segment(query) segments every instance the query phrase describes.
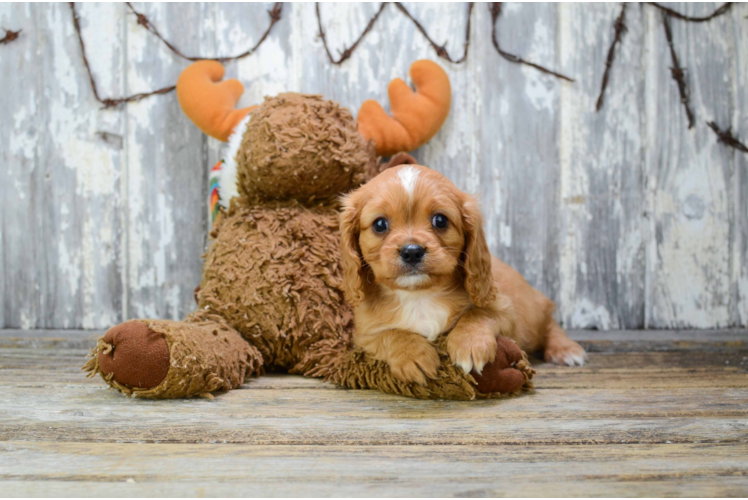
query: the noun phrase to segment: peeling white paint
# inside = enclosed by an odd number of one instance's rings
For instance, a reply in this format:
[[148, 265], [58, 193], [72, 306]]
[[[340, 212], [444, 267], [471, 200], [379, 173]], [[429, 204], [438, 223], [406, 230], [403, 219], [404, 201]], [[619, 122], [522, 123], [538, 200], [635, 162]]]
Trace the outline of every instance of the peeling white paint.
[[596, 305], [586, 298], [582, 298], [575, 301], [571, 315], [570, 322], [574, 328], [586, 329], [591, 328], [603, 330], [608, 330], [612, 325], [609, 313], [604, 305]]
[[512, 230], [511, 226], [506, 225], [500, 222], [499, 229], [499, 233], [500, 243], [505, 247], [512, 247]]
[[80, 196], [101, 195], [105, 196], [112, 195], [115, 191], [116, 184], [119, 178], [119, 173], [115, 165], [110, 151], [102, 148], [100, 144], [80, 140], [74, 137], [68, 137], [62, 141], [62, 155], [65, 161], [65, 166], [75, 171], [77, 187], [76, 194]]
[[[532, 105], [539, 111], [553, 112], [558, 84], [557, 80], [541, 73], [533, 68], [523, 65], [522, 70], [525, 80], [525, 96]], [[552, 67], [556, 64], [553, 59], [554, 51], [554, 41], [551, 37], [550, 29], [541, 19], [537, 19], [533, 28], [532, 43], [526, 57], [530, 60]]]
[[13, 114], [13, 129], [10, 136], [9, 143], [9, 149], [12, 155], [29, 160], [34, 159], [37, 144], [35, 134], [31, 129], [34, 125], [36, 111], [35, 107], [36, 97], [33, 93], [30, 96], [30, 106], [19, 108], [17, 112]]

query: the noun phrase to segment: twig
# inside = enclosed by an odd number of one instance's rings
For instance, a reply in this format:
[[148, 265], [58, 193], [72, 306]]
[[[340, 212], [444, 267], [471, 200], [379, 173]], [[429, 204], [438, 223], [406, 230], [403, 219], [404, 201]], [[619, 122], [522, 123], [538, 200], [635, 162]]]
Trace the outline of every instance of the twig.
[[627, 5], [624, 1], [619, 15], [614, 24], [615, 33], [614, 38], [609, 48], [606, 63], [606, 67], [604, 72], [600, 91], [596, 106], [596, 111], [599, 111], [602, 107], [604, 95], [608, 84], [610, 71], [615, 55], [615, 46], [620, 43], [623, 34], [627, 31], [627, 27], [625, 25], [625, 14]]
[[[451, 62], [458, 64], [464, 62], [467, 57], [470, 40], [471, 15], [474, 4], [472, 2], [468, 4], [468, 16], [466, 26], [464, 49], [463, 55], [457, 60], [453, 59], [446, 50], [446, 43], [442, 45], [437, 44], [428, 34], [424, 27], [410, 13], [401, 3], [395, 2], [396, 7], [407, 17], [413, 22], [416, 27], [431, 45], [439, 56]], [[319, 34], [329, 60], [332, 64], [339, 65], [351, 57], [361, 41], [371, 30], [386, 6], [386, 3], [382, 3], [379, 9], [370, 19], [366, 27], [361, 34], [352, 45], [339, 52], [341, 56], [336, 60], [332, 54], [327, 43], [326, 34], [322, 25], [319, 3], [317, 3], [315, 8], [318, 22]]]
[[464, 49], [463, 54], [459, 59], [455, 60], [451, 57], [446, 49], [447, 42], [441, 45], [437, 44], [428, 34], [424, 27], [409, 12], [400, 2], [395, 2], [395, 6], [407, 17], [412, 21], [417, 28], [435, 50], [438, 56], [450, 62], [457, 64], [464, 62], [467, 58], [470, 41], [471, 15], [474, 6], [473, 2], [468, 3], [468, 11], [465, 35]]
[[513, 63], [522, 64], [532, 67], [542, 72], [570, 82], [574, 82], [574, 80], [564, 75], [551, 70], [532, 62], [527, 61], [516, 55], [503, 51], [500, 47], [497, 40], [497, 21], [501, 14], [501, 2], [494, 2], [489, 4], [489, 9], [492, 19], [493, 26], [492, 29], [492, 41], [494, 46], [500, 55], [505, 59]]
[[709, 21], [714, 18], [724, 14], [732, 8], [732, 2], [728, 2], [719, 7], [710, 15], [702, 17], [693, 17], [684, 15], [665, 6], [655, 2], [647, 2], [651, 5], [676, 18], [684, 21], [698, 23]]
[[708, 126], [713, 130], [718, 137], [718, 141], [728, 146], [736, 149], [745, 153], [748, 153], [748, 147], [742, 143], [735, 137], [731, 134], [731, 127], [724, 131], [719, 128], [717, 124], [713, 121], [707, 122]]
[[[464, 62], [467, 58], [470, 44], [471, 20], [474, 3], [468, 3], [468, 13], [465, 31], [465, 38], [463, 54], [459, 59], [454, 59], [446, 49], [446, 42], [440, 45], [433, 40], [424, 27], [407, 9], [401, 2], [395, 2], [395, 6], [407, 17], [413, 22], [415, 26], [433, 48], [438, 56], [450, 62], [457, 64]], [[535, 63], [525, 60], [520, 57], [502, 50], [498, 43], [496, 36], [497, 29], [496, 24], [501, 12], [500, 2], [489, 5], [493, 23], [492, 36], [493, 44], [500, 55], [505, 59], [514, 63], [530, 66], [540, 71], [571, 82], [575, 81], [564, 75], [548, 69]], [[340, 52], [340, 57], [336, 60], [332, 54], [327, 43], [326, 34], [322, 26], [319, 2], [316, 7], [319, 30], [319, 35], [323, 42], [324, 48], [331, 63], [338, 65], [348, 59], [366, 34], [371, 30], [386, 4], [382, 4], [377, 12], [370, 20], [366, 28], [352, 46]]]
[[669, 14], [663, 14], [663, 24], [670, 51], [673, 66], [670, 68], [672, 77], [677, 83], [681, 100], [686, 112], [689, 124], [687, 128], [691, 129], [694, 125], [694, 116], [690, 107], [688, 91], [685, 79], [684, 68], [681, 68], [673, 42], [669, 18]]
[[177, 87], [173, 86], [166, 87], [147, 93], [140, 93], [121, 98], [101, 98], [89, 64], [86, 54], [85, 44], [81, 32], [79, 20], [74, 2], [69, 3], [72, 13], [74, 26], [80, 44], [83, 61], [87, 71], [91, 87], [95, 98], [106, 108], [114, 107], [127, 102], [138, 101], [153, 95], [164, 94], [172, 91]]
[[275, 25], [281, 18], [282, 6], [282, 2], [276, 2], [273, 8], [268, 13], [270, 17], [270, 22], [268, 27], [259, 40], [254, 46], [244, 52], [234, 56], [223, 56], [211, 58], [200, 56], [190, 56], [186, 55], [175, 46], [163, 37], [157, 29], [149, 20], [145, 15], [139, 12], [132, 6], [130, 2], [126, 2], [127, 6], [136, 16], [138, 24], [142, 26], [163, 42], [173, 53], [182, 58], [191, 61], [206, 60], [212, 60], [220, 62], [232, 61], [241, 59], [253, 54], [266, 39]]
[[15, 31], [9, 30], [2, 28], [5, 32], [5, 36], [1, 39], [0, 40], [0, 45], [9, 43], [16, 40], [19, 36], [22, 31], [23, 30]]
[[362, 40], [371, 30], [387, 4], [383, 2], [377, 12], [370, 19], [366, 27], [361, 34], [351, 46], [339, 52], [341, 57], [336, 61], [329, 49], [326, 38], [326, 34], [322, 26], [319, 2], [317, 2], [315, 7], [319, 30], [319, 36], [322, 40], [324, 48], [331, 63], [335, 65], [340, 65], [346, 60], [350, 58], [352, 54]]
[[[138, 23], [162, 41], [175, 54], [185, 59], [192, 61], [207, 59], [223, 62], [236, 60], [252, 55], [266, 39], [273, 27], [281, 19], [282, 3], [277, 2], [268, 13], [271, 19], [269, 26], [255, 45], [246, 51], [238, 55], [213, 58], [187, 56], [163, 37], [145, 15], [135, 10], [131, 4], [127, 2], [128, 7], [136, 15]], [[145, 93], [139, 93], [120, 98], [104, 98], [100, 95], [87, 57], [85, 44], [82, 36], [79, 19], [74, 2], [69, 2], [73, 17], [73, 22], [80, 46], [83, 60], [94, 96], [106, 108], [115, 107], [124, 103], [133, 102], [155, 95], [165, 94], [174, 91], [177, 86], [173, 85]]]

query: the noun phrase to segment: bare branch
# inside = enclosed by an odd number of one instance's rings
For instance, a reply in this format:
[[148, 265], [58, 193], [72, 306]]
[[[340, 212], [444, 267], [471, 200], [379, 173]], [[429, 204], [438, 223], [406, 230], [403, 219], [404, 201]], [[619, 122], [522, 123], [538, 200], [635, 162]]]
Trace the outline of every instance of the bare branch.
[[721, 130], [715, 122], [711, 121], [712, 122], [707, 122], [708, 126], [713, 130], [718, 137], [718, 141], [728, 146], [736, 149], [745, 153], [748, 153], [748, 147], [741, 142], [735, 137], [732, 135], [730, 126], [727, 130]]
[[15, 31], [9, 30], [3, 28], [5, 32], [5, 36], [4, 37], [0, 39], [0, 45], [9, 43], [16, 40], [19, 36], [22, 31], [22, 30]]
[[282, 2], [276, 2], [273, 7], [268, 13], [270, 20], [268, 27], [255, 45], [246, 51], [234, 56], [221, 56], [217, 57], [191, 56], [186, 55], [169, 41], [165, 39], [145, 15], [137, 11], [129, 1], [125, 3], [136, 16], [138, 24], [142, 26], [163, 42], [173, 53], [182, 58], [190, 61], [211, 60], [222, 62], [235, 61], [246, 57], [254, 53], [266, 39], [275, 25], [281, 18], [282, 6]]
[[724, 14], [730, 10], [732, 6], [732, 2], [727, 2], [717, 9], [710, 15], [702, 17], [695, 17], [687, 16], [665, 6], [655, 2], [647, 2], [651, 5], [659, 9], [673, 17], [684, 21], [698, 23], [710, 21], [714, 18]]
[[492, 19], [493, 26], [492, 29], [492, 42], [498, 53], [505, 59], [513, 63], [525, 65], [532, 67], [542, 72], [570, 82], [574, 82], [574, 80], [564, 75], [546, 68], [533, 62], [527, 61], [516, 55], [503, 51], [500, 46], [497, 40], [497, 21], [501, 14], [501, 3], [499, 2], [489, 3], [489, 9]]
[[[164, 87], [150, 92], [133, 94], [129, 96], [118, 98], [105, 98], [100, 95], [87, 57], [85, 43], [81, 31], [79, 19], [74, 2], [69, 2], [73, 18], [73, 23], [80, 46], [83, 60], [94, 96], [106, 108], [115, 107], [125, 103], [138, 101], [152, 96], [166, 94], [176, 89], [175, 85]], [[147, 17], [134, 9], [131, 4], [127, 2], [129, 8], [136, 15], [138, 23], [158, 38], [175, 54], [185, 59], [192, 61], [207, 59], [224, 62], [237, 60], [252, 55], [266, 39], [273, 27], [281, 19], [282, 3], [278, 2], [268, 13], [271, 19], [269, 26], [255, 46], [236, 56], [212, 58], [186, 56], [172, 44], [163, 38]]]
[[602, 108], [604, 94], [608, 84], [610, 71], [615, 55], [615, 46], [620, 43], [622, 36], [627, 30], [625, 23], [625, 14], [627, 5], [624, 1], [619, 15], [614, 24], [615, 33], [614, 38], [609, 48], [606, 63], [606, 67], [604, 72], [600, 91], [596, 106], [596, 111], [598, 111]]
[[680, 67], [679, 60], [673, 44], [672, 33], [668, 14], [663, 14], [663, 24], [670, 51], [673, 66], [670, 68], [672, 77], [677, 83], [682, 104], [684, 106], [688, 121], [688, 128], [691, 129], [694, 125], [694, 115], [691, 109], [690, 104], [684, 69]]
[[366, 27], [361, 34], [351, 46], [341, 51], [339, 59], [335, 60], [328, 46], [325, 32], [322, 25], [319, 3], [318, 1], [315, 6], [316, 13], [318, 24], [319, 32], [318, 36], [322, 39], [323, 44], [329, 60], [333, 65], [340, 65], [346, 60], [350, 58], [353, 53], [363, 39], [371, 30], [386, 6], [386, 3], [382, 3], [377, 11], [370, 19]]

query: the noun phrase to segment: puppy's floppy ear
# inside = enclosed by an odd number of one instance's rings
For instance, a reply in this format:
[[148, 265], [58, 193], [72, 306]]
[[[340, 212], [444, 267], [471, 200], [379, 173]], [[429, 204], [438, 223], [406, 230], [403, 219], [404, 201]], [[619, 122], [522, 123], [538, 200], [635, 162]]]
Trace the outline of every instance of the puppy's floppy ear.
[[418, 161], [412, 156], [406, 152], [401, 152], [396, 154], [391, 157], [388, 163], [386, 163], [382, 170], [405, 164], [413, 165], [417, 165]]
[[495, 299], [496, 292], [491, 271], [491, 256], [485, 239], [482, 216], [476, 200], [471, 197], [467, 197], [463, 202], [463, 226], [465, 238], [465, 246], [463, 252], [465, 275], [464, 285], [473, 303], [479, 307], [485, 307], [491, 304]]
[[343, 275], [343, 289], [346, 299], [354, 307], [358, 306], [364, 299], [364, 281], [366, 277], [358, 239], [360, 232], [360, 209], [356, 191], [341, 198], [343, 208], [340, 217], [341, 245], [341, 256]]

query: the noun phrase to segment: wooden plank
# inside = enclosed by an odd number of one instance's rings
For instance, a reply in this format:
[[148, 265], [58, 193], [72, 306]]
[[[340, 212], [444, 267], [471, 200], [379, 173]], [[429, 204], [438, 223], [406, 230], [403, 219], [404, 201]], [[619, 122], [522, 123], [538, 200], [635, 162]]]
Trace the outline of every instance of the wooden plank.
[[[636, 387], [641, 388], [744, 387], [748, 384], [748, 350], [744, 341], [728, 335], [709, 343], [686, 340], [666, 342], [627, 341], [613, 342], [607, 340], [593, 341], [582, 341], [591, 356], [587, 364], [581, 368], [572, 368], [543, 363], [540, 359], [530, 358], [538, 373], [535, 382], [539, 388], [555, 389], [616, 388]], [[33, 384], [41, 387], [53, 384], [84, 384], [102, 385], [99, 379], [83, 379], [80, 370], [93, 339], [67, 339], [61, 337], [46, 339], [9, 338], [4, 342], [0, 340], [0, 374], [0, 385]], [[279, 387], [294, 388], [298, 382], [285, 382], [297, 378], [280, 375], [269, 375], [247, 382], [253, 387], [275, 386], [271, 380], [284, 380]], [[313, 387], [317, 383], [299, 379], [307, 387]]]
[[[731, 184], [733, 189], [734, 217], [731, 223], [732, 241], [732, 270], [731, 283], [734, 308], [731, 314], [731, 323], [736, 326], [748, 326], [748, 155], [739, 151], [733, 151], [734, 171], [734, 180]], [[732, 58], [732, 70], [731, 80], [734, 103], [730, 120], [734, 133], [744, 144], [748, 144], [748, 33], [745, 28], [745, 21], [748, 16], [748, 3], [737, 3], [733, 5], [731, 28], [735, 41], [735, 52]]]
[[[684, 350], [641, 352], [593, 352], [584, 368], [553, 365], [531, 357], [534, 366], [543, 373], [567, 373], [594, 374], [600, 371], [626, 371], [626, 369], [644, 369], [653, 372], [673, 372], [697, 369], [706, 370], [718, 370], [740, 367], [748, 351], [744, 348], [728, 346], [724, 349], [711, 351]], [[62, 346], [45, 349], [23, 347], [0, 349], [0, 358], [5, 368], [30, 366], [35, 370], [47, 366], [51, 368], [76, 370], [84, 360], [87, 350], [78, 348], [65, 348]]]
[[[22, 24], [23, 36], [3, 51], [3, 74], [15, 76], [3, 84], [7, 91], [3, 111], [9, 118], [0, 134], [11, 146], [2, 159], [13, 182], [3, 182], [3, 211], [4, 325], [10, 327], [100, 328], [120, 320], [122, 288], [118, 265], [121, 253], [119, 187], [123, 156], [121, 139], [124, 127], [119, 110], [103, 110], [93, 97], [84, 68], [68, 5], [9, 6], [2, 9], [16, 18], [9, 25]], [[123, 89], [121, 38], [121, 5], [87, 5], [79, 7], [83, 33], [89, 48], [89, 59], [102, 95], [118, 95]]]
[[748, 349], [748, 329], [724, 329], [722, 330], [643, 330], [621, 331], [607, 331], [573, 330], [568, 332], [571, 338], [582, 344], [587, 352], [623, 353], [628, 352], [677, 351], [722, 352]]
[[21, 36], [0, 56], [0, 75], [14, 75], [24, 71], [29, 81], [19, 78], [3, 78], [3, 97], [0, 102], [0, 140], [4, 146], [0, 149], [0, 163], [3, 169], [4, 182], [0, 182], [0, 225], [0, 325], [6, 327], [35, 327], [39, 309], [38, 286], [39, 265], [46, 255], [34, 243], [34, 233], [28, 230], [33, 224], [40, 198], [35, 189], [40, 183], [41, 168], [36, 146], [41, 124], [35, 111], [35, 104], [41, 93], [41, 69], [32, 63], [38, 48], [37, 38], [32, 35], [36, 21], [34, 6], [9, 3], [2, 3], [0, 7], [0, 26], [16, 31], [23, 29]]
[[746, 445], [710, 445], [540, 446], [494, 447], [478, 446], [398, 446], [376, 447], [354, 446], [289, 446], [199, 445], [36, 443], [0, 442], [0, 456], [13, 457], [0, 465], [0, 476], [5, 492], [16, 493], [97, 495], [196, 495], [296, 496], [300, 495], [335, 496], [505, 496], [576, 494], [666, 494], [709, 495], [745, 492], [747, 485]]
[[[514, 399], [466, 402], [444, 401], [424, 401], [386, 395], [375, 391], [348, 391], [328, 387], [310, 388], [310, 380], [296, 386], [292, 377], [264, 378], [250, 381], [242, 390], [231, 391], [213, 400], [140, 401], [109, 391], [100, 383], [45, 384], [42, 376], [30, 382], [0, 385], [0, 440], [196, 443], [225, 442], [255, 444], [451, 444], [592, 443], [739, 442], [745, 439], [748, 396], [746, 371], [734, 369], [717, 377], [692, 369], [691, 381], [708, 380], [713, 384], [678, 386], [677, 381], [655, 389], [629, 382], [608, 388], [605, 381], [623, 377], [625, 372], [596, 374], [604, 383], [580, 389], [569, 385], [553, 390], [540, 387], [535, 393]], [[718, 378], [740, 377], [739, 386], [720, 388]]]
[[[25, 421], [31, 425], [45, 421], [77, 427], [69, 418], [90, 405], [81, 426], [109, 423], [125, 414], [144, 422], [168, 422], [172, 426], [192, 425], [196, 421], [221, 421], [237, 414], [248, 421], [260, 418], [277, 418], [282, 423], [295, 421], [306, 416], [310, 418], [310, 429], [330, 415], [343, 419], [381, 419], [383, 425], [399, 419], [422, 420], [425, 426], [446, 419], [454, 419], [457, 433], [470, 434], [472, 426], [482, 420], [511, 424], [523, 420], [532, 420], [542, 427], [550, 420], [569, 421], [586, 420], [591, 421], [618, 418], [623, 420], [654, 419], [660, 416], [677, 419], [679, 423], [695, 418], [723, 419], [748, 415], [746, 386], [733, 388], [713, 387], [707, 394], [699, 387], [629, 389], [594, 387], [582, 390], [566, 387], [552, 390], [541, 387], [526, 396], [498, 402], [494, 400], [466, 402], [442, 401], [426, 401], [390, 396], [374, 391], [343, 390], [322, 382], [293, 377], [272, 378], [251, 380], [242, 389], [219, 396], [217, 400], [156, 401], [147, 403], [120, 396], [102, 387], [84, 383], [59, 385], [41, 380], [36, 385], [2, 383], [2, 398], [7, 407], [2, 410], [4, 425], [11, 426]], [[162, 414], [164, 407], [174, 406], [168, 417]], [[277, 412], [279, 404], [287, 407], [280, 416]], [[383, 409], [388, 409], [387, 416], [381, 415]], [[109, 415], [113, 409], [119, 416]], [[219, 423], [222, 427], [234, 425]]]
[[617, 48], [603, 107], [597, 113], [595, 109], [609, 47], [614, 37], [613, 23], [622, 9], [619, 3], [604, 4], [560, 4], [560, 49], [563, 72], [576, 79], [575, 83], [562, 85], [560, 133], [557, 140], [560, 151], [562, 223], [560, 269], [561, 274], [560, 313], [565, 327], [606, 329], [639, 328], [644, 326], [645, 241], [643, 237], [643, 139], [641, 130], [644, 82], [641, 65], [644, 35], [642, 9], [630, 4], [626, 12], [627, 33]]
[[[511, 480], [489, 483], [475, 483], [459, 486], [459, 482], [451, 486], [423, 484], [416, 484], [398, 476], [392, 479], [401, 479], [393, 485], [389, 484], [386, 478], [376, 478], [377, 482], [362, 484], [338, 483], [336, 475], [324, 482], [308, 482], [297, 484], [285, 480], [276, 483], [218, 482], [204, 481], [185, 483], [151, 481], [141, 484], [134, 481], [98, 482], [42, 481], [37, 482], [17, 481], [3, 481], [3, 485], [9, 496], [58, 497], [110, 497], [114, 496], [129, 497], [179, 496], [190, 497], [324, 497], [329, 496], [352, 497], [386, 497], [390, 496], [433, 497], [452, 495], [459, 497], [544, 497], [553, 496], [586, 497], [630, 496], [635, 497], [741, 497], [746, 495], [745, 479], [741, 476], [732, 477], [717, 475], [706, 478], [699, 477], [686, 479], [663, 477], [656, 481], [645, 474], [639, 479], [627, 478], [622, 482], [613, 477], [598, 480], [545, 482], [529, 481], [514, 484]], [[498, 472], [494, 477], [502, 477]]]
[[653, 496], [664, 497], [741, 497], [745, 495], [745, 480], [741, 477], [726, 477], [722, 475], [713, 478], [677, 479], [665, 478], [660, 482], [654, 482], [646, 475], [638, 481], [627, 477], [625, 482], [617, 482], [615, 477], [604, 480], [579, 482], [561, 481], [550, 483], [539, 483], [531, 481], [515, 484], [510, 481], [502, 481], [498, 486], [494, 483], [436, 488], [425, 484], [415, 484], [404, 479], [393, 486], [386, 483], [386, 478], [373, 484], [339, 484], [332, 480], [297, 485], [287, 481], [269, 484], [255, 483], [224, 483], [207, 481], [183, 484], [167, 482], [149, 482], [142, 484], [126, 482], [80, 482], [52, 481], [36, 482], [8, 481], [2, 483], [11, 496], [44, 496], [99, 497], [120, 495], [124, 497], [185, 496], [205, 497], [209, 496], [228, 497], [323, 497], [327, 496], [354, 497], [422, 496], [429, 497], [452, 494], [458, 497], [542, 497], [551, 496], [588, 497], [628, 496], [643, 497]]
[[[747, 389], [748, 377], [745, 372], [746, 363], [743, 355], [731, 361], [731, 365], [722, 368], [667, 370], [652, 370], [623, 368], [607, 371], [582, 372], [578, 371], [556, 372], [546, 371], [547, 367], [540, 365], [536, 386], [538, 390], [624, 390], [633, 387], [645, 390], [697, 389], [702, 392], [717, 389]], [[26, 387], [46, 388], [50, 390], [57, 390], [61, 387], [95, 387], [106, 391], [106, 387], [99, 378], [85, 379], [77, 364], [61, 366], [52, 363], [28, 362], [24, 360], [15, 359], [11, 362], [3, 360], [1, 388], [6, 386], [22, 389]], [[342, 390], [331, 384], [326, 384], [316, 379], [299, 378], [283, 374], [276, 378], [268, 375], [246, 381], [246, 388], [256, 390], [269, 388], [288, 390], [299, 388], [314, 390]], [[108, 397], [118, 397], [116, 393], [112, 392]], [[82, 355], [73, 361], [83, 360]]]
[[[576, 444], [736, 443], [745, 440], [745, 415], [715, 419], [699, 415], [681, 418], [634, 418], [622, 420], [618, 418], [534, 421], [502, 419], [471, 421], [445, 419], [419, 421], [352, 417], [338, 417], [332, 411], [324, 416], [292, 418], [269, 417], [259, 418], [246, 418], [236, 413], [222, 415], [222, 420], [194, 417], [192, 422], [180, 422], [131, 412], [124, 408], [112, 408], [107, 411], [89, 412], [85, 407], [65, 408], [62, 412], [69, 414], [68, 419], [93, 419], [92, 424], [72, 425], [53, 418], [25, 423], [0, 423], [0, 441], [15, 440], [43, 441], [176, 443], [210, 443], [268, 445], [434, 445], [438, 444], [506, 446], [536, 444], [553, 444], [561, 446]], [[129, 420], [125, 423], [117, 419], [104, 416], [115, 411], [124, 418], [140, 419], [140, 423]], [[172, 413], [173, 404], [159, 409], [162, 414]], [[425, 408], [419, 415], [429, 414]]]
[[[478, 151], [478, 166], [484, 225], [492, 252], [521, 272], [528, 282], [555, 300], [560, 300], [558, 236], [559, 218], [559, 106], [561, 89], [569, 84], [532, 68], [511, 63], [500, 57], [491, 42], [491, 26], [488, 5], [477, 4], [475, 16], [477, 36], [471, 48], [476, 67], [471, 73], [478, 82], [480, 95], [472, 99], [479, 120], [473, 145]], [[504, 50], [550, 68], [558, 68], [558, 6], [549, 3], [526, 4], [509, 3], [502, 6], [502, 13], [497, 26], [497, 39]]]
[[102, 330], [30, 330], [2, 329], [0, 332], [0, 349], [7, 349], [19, 347], [23, 347], [35, 349], [49, 349], [58, 348], [88, 350], [94, 346], [97, 338], [106, 332]]
[[[134, 102], [127, 106], [127, 168], [124, 195], [127, 205], [126, 224], [127, 256], [122, 268], [126, 284], [125, 319], [137, 317], [180, 319], [195, 307], [193, 290], [200, 282], [202, 267], [201, 255], [205, 249], [207, 218], [205, 207], [208, 169], [205, 136], [183, 113], [174, 94]], [[173, 84], [189, 62], [175, 56], [161, 41], [127, 16], [126, 69], [128, 93], [146, 92]], [[200, 54], [202, 50], [201, 33], [206, 24], [200, 4], [135, 4], [136, 9], [145, 13], [161, 34], [186, 54]]]
[[[718, 330], [618, 330], [610, 331], [588, 330], [567, 330], [569, 336], [594, 352], [620, 352], [677, 351], [685, 350], [704, 351], [718, 351], [744, 349], [748, 346], [748, 329], [720, 329]], [[56, 348], [75, 349], [90, 349], [95, 343], [95, 339], [104, 334], [105, 330], [34, 330], [0, 329], [0, 348], [9, 348], [20, 347], [46, 349]]]
[[[645, 103], [646, 107], [646, 178], [649, 220], [648, 251], [648, 299], [645, 326], [650, 328], [705, 327], [730, 326], [730, 244], [730, 220], [733, 207], [729, 194], [733, 181], [732, 151], [719, 144], [704, 122], [714, 119], [719, 123], [730, 123], [734, 107], [730, 98], [730, 84], [725, 75], [730, 72], [730, 53], [734, 52], [730, 16], [721, 16], [707, 23], [694, 24], [672, 20], [673, 42], [682, 66], [687, 68], [686, 76], [691, 104], [695, 117], [695, 127], [690, 130], [676, 84], [671, 77], [672, 61], [664, 32], [661, 13], [656, 9], [646, 9], [647, 35]], [[715, 9], [713, 4], [678, 4], [670, 6], [687, 15], [705, 15]]]

